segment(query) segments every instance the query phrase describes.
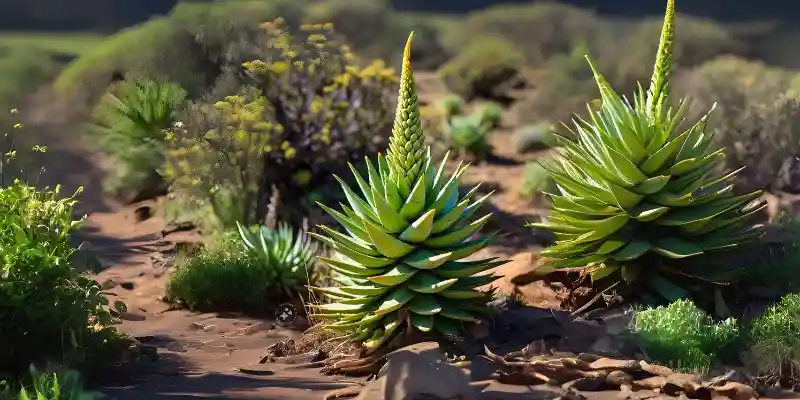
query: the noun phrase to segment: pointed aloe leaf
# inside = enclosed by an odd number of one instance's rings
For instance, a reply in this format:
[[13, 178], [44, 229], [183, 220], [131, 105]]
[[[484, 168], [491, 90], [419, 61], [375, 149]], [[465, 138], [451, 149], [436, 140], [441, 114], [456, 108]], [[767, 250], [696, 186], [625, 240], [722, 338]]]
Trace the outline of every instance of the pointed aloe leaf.
[[457, 282], [458, 278], [443, 279], [438, 277], [430, 272], [420, 271], [406, 284], [409, 289], [415, 292], [430, 294], [437, 293], [448, 288]]
[[476, 220], [469, 224], [461, 228], [427, 239], [424, 243], [425, 246], [436, 249], [437, 248], [443, 248], [456, 245], [462, 242], [470, 236], [481, 229], [488, 221], [492, 214], [490, 213], [481, 218]]
[[412, 313], [411, 320], [412, 326], [422, 332], [429, 332], [433, 329], [435, 322], [435, 317], [432, 315], [428, 315], [416, 313]]
[[328, 207], [320, 202], [315, 202], [319, 206], [338, 222], [352, 235], [363, 241], [367, 242], [371, 241], [368, 235], [361, 225], [360, 218], [357, 223], [348, 216]]
[[619, 264], [613, 263], [605, 264], [607, 263], [601, 263], [596, 265], [592, 268], [590, 268], [590, 275], [593, 282], [595, 282], [608, 277], [619, 271], [621, 267]]
[[440, 266], [446, 262], [452, 257], [452, 252], [446, 252], [436, 253], [423, 249], [418, 249], [402, 260], [402, 262], [412, 267], [419, 269], [434, 269]]
[[696, 245], [675, 237], [664, 237], [666, 238], [654, 239], [652, 242], [652, 250], [661, 255], [674, 259], [686, 258], [699, 255], [703, 253], [703, 249]]
[[351, 286], [342, 286], [338, 287], [339, 291], [347, 294], [359, 296], [377, 296], [382, 294], [386, 292], [390, 289], [390, 286], [376, 285], [377, 284], [368, 283], [366, 284]]
[[436, 314], [441, 311], [441, 306], [436, 300], [435, 296], [422, 294], [417, 294], [415, 298], [408, 303], [408, 308], [412, 313], [422, 315], [432, 315]]
[[412, 189], [408, 198], [401, 208], [400, 213], [407, 221], [417, 217], [425, 208], [426, 196], [424, 182], [424, 177], [420, 177]]
[[399, 239], [411, 243], [423, 243], [430, 235], [434, 226], [435, 210], [430, 210], [421, 216], [410, 225], [400, 234]]
[[414, 250], [415, 246], [406, 243], [384, 232], [377, 226], [365, 218], [363, 221], [365, 229], [372, 240], [372, 242], [375, 247], [380, 253], [389, 258], [397, 259], [405, 256]]
[[392, 233], [398, 233], [405, 229], [408, 225], [408, 223], [388, 202], [378, 190], [376, 187], [371, 188], [375, 210], [383, 229], [387, 232]]
[[434, 270], [436, 274], [445, 278], [462, 278], [471, 276], [503, 265], [509, 262], [509, 260], [503, 260], [499, 261], [495, 258], [489, 258], [473, 261], [449, 261], [445, 263], [438, 268]]
[[618, 261], [628, 261], [636, 259], [640, 257], [649, 251], [652, 245], [647, 241], [641, 240], [637, 241], [633, 241], [629, 243], [620, 249], [612, 255], [612, 259]]
[[637, 186], [630, 190], [636, 193], [643, 195], [647, 195], [656, 193], [662, 190], [669, 182], [671, 178], [669, 175], [662, 175], [660, 176], [651, 177], [642, 182]]
[[387, 294], [384, 300], [378, 308], [375, 313], [379, 315], [383, 315], [398, 310], [415, 297], [415, 296], [412, 292], [405, 289], [398, 289]]
[[456, 320], [470, 322], [474, 322], [478, 320], [470, 313], [464, 310], [451, 302], [443, 303], [442, 311], [438, 314], [441, 316]]
[[419, 270], [402, 264], [399, 264], [386, 273], [381, 275], [377, 275], [369, 277], [367, 279], [377, 284], [385, 286], [396, 286], [406, 281], [414, 276]]
[[327, 264], [338, 272], [348, 275], [353, 275], [359, 277], [368, 277], [383, 272], [379, 269], [370, 269], [354, 263], [350, 263], [345, 261], [326, 257], [319, 257], [319, 260]]
[[661, 276], [657, 274], [648, 274], [647, 283], [656, 293], [669, 302], [673, 302], [682, 299], [689, 298], [690, 293], [684, 289]]
[[360, 264], [368, 268], [379, 268], [387, 266], [393, 263], [395, 261], [390, 258], [369, 256], [350, 249], [325, 236], [312, 232], [307, 233], [326, 244], [330, 248]]
[[630, 211], [630, 215], [637, 220], [642, 222], [646, 222], [654, 220], [662, 216], [667, 213], [671, 209], [668, 207], [659, 205], [651, 203], [643, 203]]
[[329, 237], [340, 244], [353, 250], [370, 256], [381, 256], [381, 253], [368, 243], [360, 239], [351, 237], [341, 233], [324, 225], [318, 225], [319, 228], [329, 235]]
[[372, 189], [369, 184], [365, 181], [361, 175], [357, 170], [350, 162], [347, 163], [362, 193], [368, 204], [374, 207], [375, 204], [373, 200], [373, 196]]
[[339, 183], [353, 211], [361, 218], [368, 218], [378, 222], [380, 221], [377, 216], [368, 203], [359, 197], [349, 186], [346, 182], [336, 175], [333, 176]]

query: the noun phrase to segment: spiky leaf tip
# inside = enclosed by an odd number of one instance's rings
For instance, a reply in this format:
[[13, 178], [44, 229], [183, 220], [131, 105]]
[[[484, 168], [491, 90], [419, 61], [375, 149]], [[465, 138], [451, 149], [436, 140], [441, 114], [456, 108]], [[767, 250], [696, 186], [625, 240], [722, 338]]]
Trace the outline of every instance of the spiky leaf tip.
[[669, 92], [669, 80], [671, 71], [675, 32], [674, 0], [668, 0], [654, 68], [647, 99], [647, 109], [651, 118], [655, 117], [661, 114], [661, 108], [668, 98]]
[[406, 196], [424, 170], [427, 154], [425, 150], [425, 139], [421, 126], [419, 102], [415, 89], [415, 83], [411, 63], [411, 43], [415, 32], [411, 32], [405, 46], [402, 65], [399, 91], [395, 119], [387, 153], [387, 160], [394, 179], [397, 183], [402, 195]]

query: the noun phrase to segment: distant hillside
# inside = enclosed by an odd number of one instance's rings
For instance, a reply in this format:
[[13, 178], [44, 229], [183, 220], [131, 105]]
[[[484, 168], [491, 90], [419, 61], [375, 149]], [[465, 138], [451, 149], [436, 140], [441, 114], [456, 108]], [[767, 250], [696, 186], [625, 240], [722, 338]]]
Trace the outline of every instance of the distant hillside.
[[[80, 30], [111, 31], [143, 21], [154, 15], [165, 14], [176, 4], [178, 0], [70, 0], [4, 0], [0, 14], [0, 30]], [[733, 2], [729, 0], [678, 0], [679, 7], [683, 13], [721, 20], [770, 19], [792, 20], [800, 16], [800, 2], [790, 2], [786, 0], [763, 0], [756, 2]], [[536, 0], [390, 0], [395, 8], [402, 11], [449, 13], [463, 13], [502, 3], [536, 3]], [[646, 0], [563, 0], [564, 3], [591, 8], [603, 14], [637, 17], [662, 13], [664, 5], [662, 1]]]

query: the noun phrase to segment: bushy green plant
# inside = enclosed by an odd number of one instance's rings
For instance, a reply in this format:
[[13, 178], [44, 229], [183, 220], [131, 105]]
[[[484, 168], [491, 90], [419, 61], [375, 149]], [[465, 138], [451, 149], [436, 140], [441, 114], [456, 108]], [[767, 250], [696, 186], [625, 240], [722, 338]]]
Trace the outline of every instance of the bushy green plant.
[[[593, 280], [620, 286], [620, 293], [639, 294], [646, 301], [673, 301], [690, 295], [689, 288], [680, 284], [685, 279], [707, 276], [714, 272], [697, 268], [687, 269], [687, 260], [738, 246], [760, 236], [762, 230], [749, 219], [759, 211], [759, 203], [751, 203], [761, 195], [757, 192], [737, 196], [728, 182], [738, 171], [721, 175], [715, 170], [723, 162], [724, 150], [711, 151], [713, 132], [706, 130], [707, 118], [681, 128], [686, 109], [685, 102], [679, 108], [669, 108], [669, 80], [671, 68], [671, 47], [674, 35], [674, 0], [669, 0], [652, 80], [648, 90], [638, 89], [631, 102], [619, 96], [597, 70], [592, 67], [601, 94], [602, 104], [599, 110], [588, 108], [588, 119], [576, 119], [572, 140], [561, 140], [564, 146], [552, 162], [544, 164], [559, 186], [559, 193], [552, 195], [553, 209], [548, 222], [530, 225], [554, 231], [557, 239], [556, 244], [541, 253], [553, 258], [552, 267], [586, 267]], [[704, 284], [703, 280], [693, 279], [694, 283]]]
[[[11, 169], [16, 170], [15, 159], [17, 154], [15, 132], [23, 126], [17, 123], [4, 139], [9, 139], [0, 149], [0, 246], [3, 255], [0, 273], [0, 320], [12, 322], [0, 324], [0, 341], [11, 344], [0, 348], [0, 374], [18, 378], [31, 364], [42, 364], [53, 361], [85, 371], [119, 359], [125, 355], [128, 344], [112, 325], [119, 321], [112, 316], [108, 299], [103, 295], [99, 284], [73, 266], [76, 249], [70, 242], [70, 237], [81, 225], [82, 219], [73, 220], [75, 196], [81, 192], [81, 188], [72, 196], [62, 197], [60, 186], [39, 189], [26, 184], [18, 178], [11, 180]], [[125, 305], [118, 301], [114, 303], [114, 309], [124, 311]], [[44, 146], [34, 146], [34, 153], [45, 151]], [[34, 180], [29, 171], [23, 179]], [[29, 170], [33, 160], [27, 160]]]
[[17, 400], [100, 400], [108, 397], [98, 392], [93, 392], [85, 390], [80, 379], [80, 373], [74, 370], [64, 369], [52, 372], [41, 372], [32, 367], [31, 372], [33, 382], [30, 389], [22, 388], [19, 393]]
[[178, 114], [184, 106], [186, 91], [179, 86], [171, 83], [158, 82], [147, 79], [136, 79], [124, 82], [105, 95], [94, 112], [95, 125], [105, 149], [114, 158], [115, 167], [104, 183], [105, 189], [116, 195], [121, 195], [126, 191], [139, 193], [158, 186], [164, 186], [163, 178], [156, 171], [162, 166], [167, 148], [164, 130], [172, 126]]
[[483, 98], [492, 99], [502, 95], [498, 92], [498, 88], [516, 78], [520, 72], [523, 65], [523, 58], [519, 51], [510, 43], [500, 38], [492, 36], [487, 36], [476, 40], [440, 68], [438, 72], [440, 77], [447, 86], [449, 90], [460, 95], [468, 100], [475, 98]]
[[536, 124], [526, 125], [516, 129], [512, 135], [512, 145], [515, 151], [519, 154], [543, 150], [553, 147], [557, 144], [555, 137], [555, 127], [550, 122], [541, 122]]
[[700, 106], [710, 107], [716, 103], [717, 108], [708, 123], [716, 130], [714, 145], [727, 148], [726, 164], [730, 169], [744, 165], [748, 166], [738, 178], [738, 183], [746, 188], [764, 189], [778, 177], [782, 162], [800, 152], [800, 100], [790, 92], [791, 82], [796, 76], [796, 72], [767, 66], [762, 63], [727, 56], [705, 63], [679, 76], [676, 89], [688, 95]]
[[327, 184], [330, 171], [341, 169], [344, 161], [356, 161], [385, 142], [381, 134], [391, 128], [390, 106], [396, 86], [396, 74], [378, 60], [364, 67], [357, 67], [358, 61], [348, 48], [337, 41], [330, 24], [302, 27], [309, 35], [303, 40], [284, 31], [284, 21], [277, 20], [263, 25], [263, 31], [252, 39], [252, 56], [257, 58], [244, 64], [245, 77], [234, 71], [230, 77], [237, 92], [212, 105], [202, 101], [191, 104], [184, 126], [172, 132], [173, 145], [165, 173], [175, 181], [176, 188], [208, 201], [225, 227], [233, 227], [238, 220], [248, 225], [264, 216], [266, 200], [273, 184], [288, 198], [298, 199], [290, 205], [300, 208], [314, 188]]
[[486, 303], [492, 296], [474, 289], [498, 279], [493, 275], [475, 275], [505, 262], [492, 259], [459, 261], [488, 245], [494, 236], [478, 237], [478, 230], [488, 221], [490, 214], [473, 221], [471, 217], [489, 195], [473, 200], [475, 188], [463, 196], [458, 195], [459, 179], [466, 169], [460, 165], [449, 179], [445, 175], [446, 159], [437, 167], [432, 160], [420, 127], [420, 113], [410, 61], [412, 32], [405, 47], [400, 89], [394, 127], [386, 156], [378, 155], [377, 166], [367, 159], [366, 179], [352, 167], [361, 195], [339, 178], [347, 200], [341, 212], [320, 204], [344, 229], [344, 233], [322, 225], [325, 235], [310, 233], [334, 250], [337, 256], [319, 258], [342, 277], [343, 285], [317, 289], [331, 299], [333, 303], [313, 305], [318, 317], [326, 321], [323, 325], [328, 329], [349, 332], [349, 340], [362, 341], [369, 354], [390, 343], [397, 334], [414, 330], [460, 336], [463, 324], [475, 320], [488, 311]]
[[740, 344], [739, 329], [737, 322], [732, 317], [720, 322], [715, 322], [689, 300], [678, 300], [666, 306], [646, 309], [636, 312], [633, 324], [633, 332], [636, 340], [649, 358], [658, 363], [667, 365], [687, 372], [708, 372], [713, 363], [720, 358], [737, 359], [737, 349]]
[[242, 245], [238, 232], [229, 231], [219, 235], [208, 249], [204, 249], [194, 255], [182, 255], [177, 267], [170, 277], [166, 289], [166, 297], [167, 301], [184, 305], [191, 309], [200, 310], [217, 310], [221, 309], [253, 311], [261, 311], [275, 293], [282, 293], [270, 286], [269, 273], [260, 262], [257, 254], [246, 250]]
[[478, 105], [475, 110], [476, 117], [479, 123], [489, 129], [495, 129], [501, 126], [503, 115], [503, 109], [501, 105], [493, 102], [487, 102]]
[[479, 158], [484, 158], [493, 151], [489, 140], [489, 135], [492, 131], [487, 125], [483, 124], [474, 116], [468, 116], [466, 117], [453, 117], [447, 124], [447, 129], [450, 148], [456, 150], [460, 158], [469, 155]]
[[437, 100], [437, 106], [444, 114], [446, 118], [452, 118], [450, 117], [461, 115], [463, 112], [465, 105], [464, 99], [455, 94], [447, 94], [438, 99]]
[[258, 226], [248, 229], [239, 224], [238, 229], [242, 243], [247, 250], [256, 255], [261, 267], [267, 271], [268, 284], [284, 292], [289, 297], [295, 296], [298, 289], [308, 284], [313, 273], [313, 268], [318, 248], [317, 243], [310, 238], [305, 228], [294, 232], [291, 226], [285, 223], [279, 223], [277, 228], [273, 229], [266, 226]]
[[800, 294], [793, 293], [783, 297], [779, 303], [769, 307], [763, 315], [751, 321], [748, 331], [750, 346], [745, 355], [745, 363], [754, 374], [768, 381], [775, 381], [779, 379], [792, 385], [800, 383], [800, 336], [796, 333], [800, 331]]
[[543, 167], [539, 161], [536, 161], [528, 163], [525, 167], [523, 182], [519, 188], [519, 195], [524, 199], [537, 202], [544, 202], [548, 200], [547, 193], [552, 193], [557, 192], [558, 188], [547, 170]]

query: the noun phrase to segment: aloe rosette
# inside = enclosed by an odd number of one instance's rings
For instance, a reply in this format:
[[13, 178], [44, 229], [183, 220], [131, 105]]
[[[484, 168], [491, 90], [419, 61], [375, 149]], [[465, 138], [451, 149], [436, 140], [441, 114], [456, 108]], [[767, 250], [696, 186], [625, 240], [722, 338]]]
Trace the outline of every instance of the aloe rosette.
[[761, 226], [751, 223], [750, 219], [765, 206], [756, 200], [761, 192], [736, 195], [729, 181], [742, 169], [725, 174], [717, 173], [724, 159], [724, 149], [712, 150], [713, 131], [707, 129], [708, 113], [698, 121], [683, 129], [687, 103], [682, 100], [677, 108], [668, 107], [672, 44], [674, 36], [674, 0], [669, 0], [650, 89], [645, 93], [640, 86], [632, 104], [614, 91], [604, 77], [590, 64], [600, 91], [602, 103], [598, 110], [588, 107], [588, 119], [575, 118], [572, 138], [560, 137], [563, 148], [555, 159], [543, 164], [557, 183], [559, 193], [551, 194], [553, 208], [548, 222], [529, 225], [553, 231], [557, 239], [556, 244], [543, 252], [555, 268], [588, 266], [593, 280], [614, 276], [629, 284], [637, 282], [636, 288], [648, 287], [670, 301], [689, 293], [667, 277], [670, 271], [683, 275], [699, 276], [703, 273], [694, 269], [688, 273], [677, 271], [678, 260], [738, 246], [761, 235]]
[[335, 252], [333, 257], [318, 257], [338, 274], [339, 286], [314, 289], [325, 294], [334, 302], [314, 305], [316, 316], [326, 320], [326, 328], [350, 332], [352, 340], [362, 341], [366, 349], [375, 350], [399, 333], [414, 329], [424, 332], [435, 332], [446, 335], [459, 335], [463, 322], [474, 321], [487, 310], [486, 303], [493, 294], [475, 290], [498, 278], [490, 274], [476, 275], [505, 263], [494, 258], [469, 261], [462, 260], [488, 245], [496, 235], [478, 236], [478, 232], [491, 217], [471, 218], [492, 193], [477, 197], [477, 186], [461, 197], [459, 193], [459, 181], [468, 166], [459, 164], [452, 175], [445, 174], [446, 158], [437, 165], [432, 161], [430, 148], [425, 146], [410, 60], [411, 33], [405, 48], [396, 117], [386, 156], [379, 154], [375, 163], [366, 157], [366, 172], [364, 176], [350, 165], [360, 194], [337, 176], [347, 200], [338, 211], [324, 205], [319, 205], [345, 228], [343, 233], [326, 226], [318, 226], [324, 234], [310, 233]]

